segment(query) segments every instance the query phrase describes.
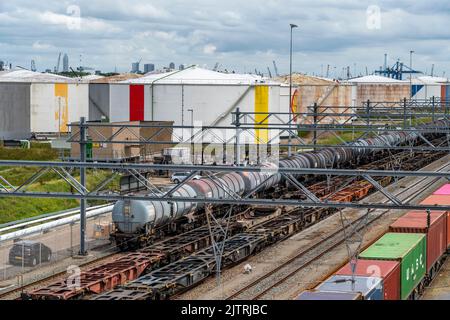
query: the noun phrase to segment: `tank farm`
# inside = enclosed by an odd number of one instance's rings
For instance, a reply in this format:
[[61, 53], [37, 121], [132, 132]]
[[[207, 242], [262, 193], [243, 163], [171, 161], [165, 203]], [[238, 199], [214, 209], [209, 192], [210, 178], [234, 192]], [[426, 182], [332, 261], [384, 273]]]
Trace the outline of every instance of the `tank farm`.
[[[251, 199], [264, 198], [294, 200], [308, 200], [312, 194], [320, 200], [345, 203], [362, 201], [379, 190], [376, 186], [387, 187], [398, 181], [392, 176], [381, 176], [371, 183], [360, 177], [299, 174], [280, 174], [276, 168], [301, 169], [319, 169], [334, 168], [360, 170], [389, 170], [395, 167], [392, 155], [401, 163], [401, 170], [414, 171], [419, 170], [447, 155], [446, 151], [383, 149], [388, 147], [441, 145], [447, 142], [447, 135], [437, 130], [424, 133], [421, 139], [419, 130], [399, 130], [367, 138], [361, 138], [342, 146], [319, 147], [315, 150], [295, 153], [291, 156], [283, 158], [277, 163], [262, 163], [260, 171], [230, 171], [185, 182], [172, 190], [171, 200], [156, 201], [129, 199], [116, 201], [111, 214], [115, 229], [110, 238], [121, 250], [81, 266], [80, 282], [75, 286], [70, 286], [70, 280], [64, 272], [54, 275], [0, 295], [0, 298], [17, 296], [20, 300], [66, 300], [77, 299], [100, 300], [152, 300], [175, 299], [217, 274], [217, 268], [226, 270], [334, 216], [339, 215], [342, 209], [331, 207], [321, 207], [208, 204], [200, 202], [176, 201], [176, 197], [232, 199], [237, 195], [244, 197], [252, 193]], [[298, 300], [418, 299], [437, 274], [445, 259], [450, 242], [449, 234], [450, 218], [448, 212], [411, 210], [391, 224], [388, 231], [374, 241], [316, 285], [310, 286], [298, 295]], [[281, 288], [296, 273], [346, 241], [342, 233], [353, 228], [362, 229], [359, 223], [364, 220], [364, 226], [379, 220], [384, 214], [373, 216], [363, 216], [340, 228], [284, 263], [230, 295], [225, 299], [265, 299]], [[446, 185], [420, 203], [426, 205], [450, 205], [450, 185]], [[226, 237], [218, 228], [212, 230], [207, 218], [210, 210], [227, 231]], [[428, 128], [448, 128], [450, 124], [445, 118], [422, 125]], [[214, 243], [223, 243], [223, 249], [219, 267]], [[295, 181], [301, 181], [300, 188], [295, 188]], [[229, 220], [219, 218], [228, 216]]]

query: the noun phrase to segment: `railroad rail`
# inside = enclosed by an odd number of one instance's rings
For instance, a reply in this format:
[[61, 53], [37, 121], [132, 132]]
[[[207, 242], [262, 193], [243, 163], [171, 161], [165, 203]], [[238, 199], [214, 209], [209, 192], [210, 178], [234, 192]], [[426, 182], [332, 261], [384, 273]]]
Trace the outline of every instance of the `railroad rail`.
[[[216, 264], [213, 248], [209, 247], [190, 256], [147, 274], [127, 284], [109, 292], [92, 297], [96, 300], [138, 300], [167, 299], [174, 295], [181, 293], [198, 284], [214, 273]], [[306, 215], [317, 217], [317, 214], [322, 214], [326, 209], [297, 209], [263, 224], [244, 233], [238, 234], [225, 241], [222, 259], [222, 266], [228, 267], [236, 264], [266, 247], [283, 240], [313, 224], [320, 219], [305, 219]], [[370, 191], [354, 194], [353, 198], [360, 196], [364, 197]], [[411, 158], [412, 163], [418, 163], [417, 159]], [[362, 187], [367, 190], [366, 186]]]
[[[15, 287], [11, 289], [0, 293], [0, 300], [11, 300], [19, 298], [22, 293], [27, 290], [32, 290], [39, 287], [50, 285], [54, 282], [62, 279], [67, 276], [67, 271], [65, 270], [63, 271], [57, 272], [51, 275], [38, 280], [33, 282], [19, 287]], [[104, 264], [107, 260], [114, 260], [122, 255], [121, 253], [113, 252], [102, 257], [80, 264], [79, 267], [81, 269], [91, 268], [89, 267], [95, 268], [100, 265]]]
[[[377, 212], [366, 220], [368, 213], [354, 220], [340, 229], [306, 249], [299, 253], [282, 264], [239, 290], [237, 292], [226, 298], [226, 300], [262, 300], [271, 298], [283, 289], [282, 286], [290, 279], [306, 267], [317, 261], [320, 258], [345, 242], [346, 238], [346, 229], [352, 231], [352, 233], [360, 231], [368, 225], [372, 224], [389, 212], [389, 210], [385, 210], [377, 214]], [[422, 187], [426, 189], [439, 180], [439, 178], [434, 178]], [[445, 164], [438, 169], [438, 171], [449, 170], [450, 164]], [[419, 185], [428, 178], [422, 178], [415, 183], [412, 187]], [[412, 200], [420, 194], [412, 194], [406, 200]], [[398, 196], [409, 190], [402, 190], [395, 195]]]
[[[63, 300], [74, 299], [104, 292], [133, 280], [149, 272], [153, 272], [180, 259], [184, 258], [208, 247], [211, 242], [209, 231], [206, 227], [200, 227], [137, 251], [127, 254], [107, 264], [82, 272], [79, 287], [75, 288], [68, 286], [66, 279], [55, 281], [41, 288], [27, 292], [21, 296], [25, 299], [59, 299]], [[348, 199], [360, 199], [368, 194], [374, 187], [363, 181], [355, 181], [346, 188], [339, 190], [345, 177], [335, 177], [329, 181], [321, 181], [309, 186], [310, 190], [331, 200]], [[267, 221], [265, 227], [274, 229], [279, 228], [264, 242], [280, 241], [286, 233], [285, 226], [287, 220], [292, 219], [293, 214], [297, 222], [294, 229], [298, 232], [321, 220], [331, 214], [331, 210], [323, 209], [315, 209], [311, 210], [302, 210], [297, 215], [292, 212], [287, 212], [272, 221]], [[412, 167], [420, 167], [423, 161], [432, 161], [423, 155], [427, 152], [416, 153], [416, 157], [411, 158], [411, 152], [405, 151], [395, 155], [410, 159]], [[385, 168], [392, 159], [389, 157], [364, 165], [373, 168]], [[298, 192], [291, 192], [290, 195], [300, 196]], [[381, 183], [387, 184], [391, 180]], [[430, 153], [436, 155], [438, 153]]]

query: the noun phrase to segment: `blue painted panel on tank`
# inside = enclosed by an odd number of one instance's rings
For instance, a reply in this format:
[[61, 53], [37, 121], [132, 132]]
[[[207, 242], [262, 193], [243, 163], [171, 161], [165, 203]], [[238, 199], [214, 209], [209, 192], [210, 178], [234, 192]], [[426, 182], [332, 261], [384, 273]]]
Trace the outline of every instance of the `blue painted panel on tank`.
[[334, 275], [326, 280], [324, 283], [317, 287], [317, 291], [344, 292], [360, 292], [363, 296], [365, 300], [383, 300], [384, 293], [383, 290], [383, 283], [382, 278], [376, 277], [370, 277], [354, 276], [354, 283], [352, 283], [352, 277], [340, 275]]
[[424, 86], [425, 85], [412, 85], [412, 96], [415, 96]]

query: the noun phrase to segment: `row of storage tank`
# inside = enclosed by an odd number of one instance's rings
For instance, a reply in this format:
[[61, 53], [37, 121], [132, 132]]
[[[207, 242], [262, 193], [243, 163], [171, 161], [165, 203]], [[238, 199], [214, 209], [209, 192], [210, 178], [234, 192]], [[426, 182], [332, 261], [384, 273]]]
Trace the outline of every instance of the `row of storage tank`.
[[[395, 132], [380, 135], [374, 138], [360, 139], [349, 144], [357, 148], [345, 148], [341, 147], [325, 148], [319, 151], [298, 153], [290, 158], [280, 160], [278, 164], [268, 163], [261, 165], [264, 169], [259, 172], [242, 172], [228, 173], [213, 177], [204, 177], [200, 179], [187, 181], [173, 193], [171, 201], [145, 201], [141, 200], [119, 201], [115, 204], [112, 217], [117, 228], [120, 232], [130, 234], [146, 232], [151, 228], [157, 227], [188, 214], [202, 205], [197, 203], [176, 201], [176, 197], [193, 198], [206, 198], [229, 199], [248, 194], [258, 186], [258, 191], [263, 191], [272, 188], [281, 182], [284, 178], [277, 171], [278, 166], [282, 168], [327, 168], [343, 166], [350, 162], [369, 155], [369, 153], [381, 151], [381, 149], [371, 147], [377, 147], [396, 146], [414, 142], [419, 135], [415, 132]], [[447, 120], [438, 120], [433, 124], [438, 127], [448, 126]], [[300, 178], [301, 174], [292, 174], [296, 178]]]
[[[390, 225], [389, 231], [360, 254], [353, 272], [351, 263], [349, 262], [313, 290], [304, 291], [298, 296], [297, 300], [403, 300], [416, 298], [425, 285], [435, 276], [447, 252], [450, 248], [450, 212], [442, 211], [431, 211], [429, 218], [427, 212], [415, 210], [407, 213]], [[420, 203], [423, 205], [450, 205], [450, 184], [446, 184]]]

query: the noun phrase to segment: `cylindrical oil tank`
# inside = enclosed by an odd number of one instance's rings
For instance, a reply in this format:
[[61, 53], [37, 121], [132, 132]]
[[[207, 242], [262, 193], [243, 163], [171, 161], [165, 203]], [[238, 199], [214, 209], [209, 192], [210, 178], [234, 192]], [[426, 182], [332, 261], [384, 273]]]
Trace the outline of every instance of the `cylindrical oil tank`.
[[211, 197], [213, 196], [213, 193], [209, 185], [209, 184], [204, 183], [204, 179], [201, 179], [197, 180], [191, 180], [185, 183], [188, 185], [193, 188], [196, 192], [198, 198], [202, 198]]
[[112, 219], [115, 224], [120, 231], [126, 233], [133, 233], [137, 232], [147, 225], [157, 226], [164, 223], [169, 219], [173, 209], [170, 203], [163, 201], [155, 201], [133, 200], [126, 201], [120, 200], [116, 202], [113, 208]]
[[327, 159], [325, 155], [326, 154], [320, 153], [322, 152], [318, 152], [314, 154], [318, 160], [319, 166], [319, 168], [325, 168], [327, 167], [329, 163], [332, 159]]
[[281, 176], [278, 172], [278, 166], [273, 163], [265, 163], [261, 165], [262, 168], [261, 175], [265, 181], [266, 179], [268, 180], [264, 183], [265, 185], [265, 190], [266, 190], [276, 185], [280, 182]]
[[248, 192], [252, 190], [261, 183], [261, 178], [260, 178], [258, 173], [252, 172], [238, 172], [239, 175], [243, 178], [245, 185], [245, 191]]
[[[225, 174], [217, 178], [205, 178], [198, 180], [191, 180], [174, 192], [171, 201], [145, 201], [141, 200], [117, 201], [113, 209], [112, 219], [120, 231], [130, 233], [138, 232], [148, 225], [157, 226], [168, 222], [172, 219], [180, 217], [200, 206], [193, 203], [176, 201], [176, 197], [223, 198], [230, 198], [232, 192], [239, 194], [244, 194], [254, 189], [264, 181], [264, 185], [261, 190], [266, 190], [276, 185], [282, 180], [281, 176], [277, 171], [277, 167], [284, 168], [324, 168], [334, 163], [344, 164], [357, 157], [366, 156], [372, 152], [377, 152], [381, 149], [371, 149], [370, 146], [383, 147], [389, 145], [395, 145], [411, 143], [418, 138], [418, 134], [414, 132], [405, 132], [401, 131], [366, 139], [360, 139], [349, 144], [355, 147], [354, 150], [340, 147], [323, 149], [317, 152], [307, 152], [299, 153], [288, 159], [279, 160], [278, 166], [272, 163], [263, 164], [261, 172], [234, 172]], [[450, 122], [442, 120], [434, 122], [435, 126], [447, 127]], [[298, 178], [299, 174], [293, 174]]]
[[240, 194], [241, 191], [240, 188], [239, 182], [234, 175], [226, 174], [216, 179], [221, 183], [221, 184], [224, 189], [231, 194]]
[[312, 154], [314, 153], [303, 153], [302, 155], [309, 160], [310, 166], [310, 168], [317, 168], [318, 166], [318, 162], [314, 155]]
[[238, 174], [234, 172], [230, 173], [227, 173], [227, 175], [234, 177], [235, 181], [237, 181], [239, 187], [238, 192], [239, 194], [243, 194], [245, 191], [245, 184], [244, 180], [241, 175]]
[[196, 191], [189, 185], [188, 184], [184, 184], [184, 185], [174, 192], [172, 196], [174, 199], [175, 204], [174, 207], [173, 217], [175, 218], [179, 218], [193, 210], [197, 207], [197, 203], [187, 202], [182, 202], [176, 201], [176, 197], [191, 198], [196, 197], [197, 195]]

